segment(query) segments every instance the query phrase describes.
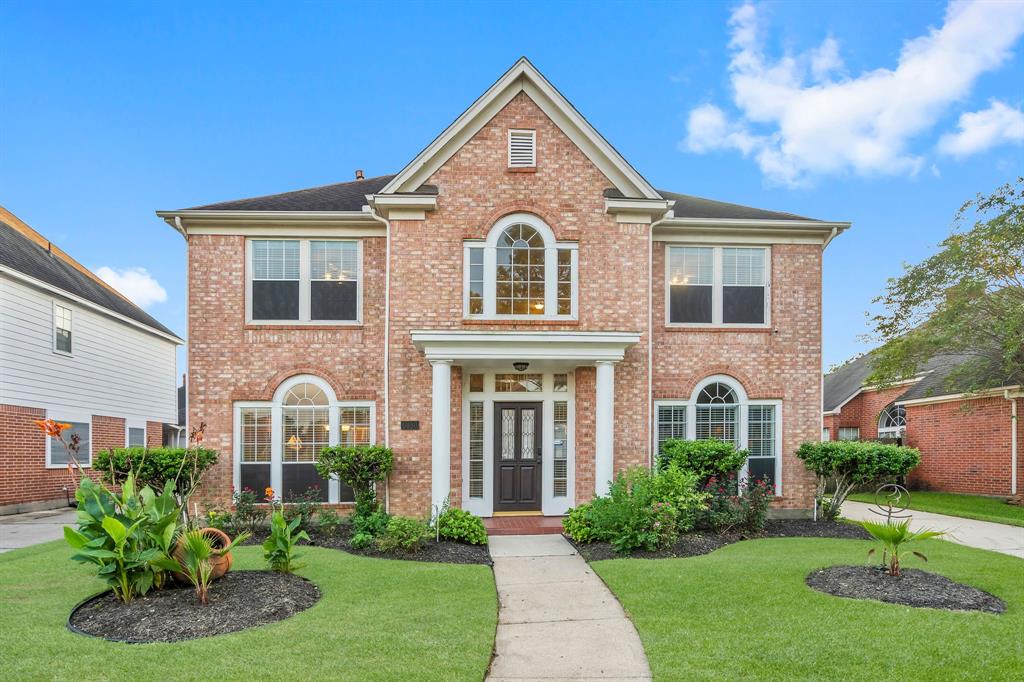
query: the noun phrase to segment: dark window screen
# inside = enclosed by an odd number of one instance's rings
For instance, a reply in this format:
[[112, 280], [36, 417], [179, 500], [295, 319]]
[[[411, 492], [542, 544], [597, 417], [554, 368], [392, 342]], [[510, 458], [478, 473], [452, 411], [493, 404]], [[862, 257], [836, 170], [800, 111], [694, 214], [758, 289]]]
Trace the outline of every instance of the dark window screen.
[[763, 480], [774, 485], [775, 471], [775, 467], [776, 461], [774, 457], [766, 458], [754, 458], [752, 457], [748, 459], [748, 478], [750, 485], [759, 480]]
[[723, 286], [723, 323], [752, 323], [761, 324], [765, 323], [764, 287], [756, 286]]
[[257, 320], [299, 320], [299, 282], [288, 280], [253, 280], [252, 285], [252, 319]]
[[328, 281], [311, 281], [311, 298], [310, 303], [312, 320], [357, 320], [357, 283], [353, 281], [344, 281], [330, 280]]
[[670, 287], [670, 323], [712, 323], [712, 286], [691, 286], [675, 285]]

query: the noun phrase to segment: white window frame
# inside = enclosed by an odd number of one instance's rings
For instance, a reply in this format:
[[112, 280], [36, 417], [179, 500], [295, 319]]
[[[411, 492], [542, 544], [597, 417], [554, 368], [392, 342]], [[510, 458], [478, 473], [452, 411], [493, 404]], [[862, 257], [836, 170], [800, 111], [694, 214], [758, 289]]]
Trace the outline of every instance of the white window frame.
[[831, 432], [830, 427], [822, 427], [822, 433], [821, 442], [829, 442], [831, 439]]
[[[841, 441], [848, 440], [860, 440], [860, 427], [838, 427], [837, 432], [837, 440]], [[854, 438], [844, 438], [843, 436], [844, 432], [848, 432], [853, 430], [856, 434]]]
[[[772, 251], [771, 246], [752, 244], [733, 244], [685, 243], [667, 243], [665, 247], [664, 268], [664, 298], [665, 326], [676, 328], [715, 328], [760, 329], [771, 327]], [[751, 249], [762, 249], [765, 253], [765, 270], [764, 303], [765, 319], [763, 323], [723, 323], [723, 250], [728, 248]], [[712, 322], [671, 322], [671, 253], [673, 248], [711, 248], [713, 252], [712, 317]]]
[[[731, 377], [724, 375], [713, 375], [699, 382], [688, 399], [676, 399], [654, 400], [652, 439], [651, 446], [654, 453], [658, 454], [658, 417], [660, 406], [686, 407], [686, 440], [696, 440], [696, 414], [699, 395], [704, 388], [713, 383], [721, 383], [731, 387], [737, 399], [737, 429], [740, 449], [747, 449], [749, 437], [748, 428], [748, 412], [750, 406], [773, 406], [775, 418], [775, 496], [781, 496], [783, 492], [782, 476], [783, 434], [783, 401], [776, 399], [749, 399], [741, 384]], [[742, 479], [748, 475], [748, 465], [745, 460], [739, 474]]]
[[[283, 446], [282, 442], [284, 399], [290, 389], [299, 384], [306, 383], [314, 384], [324, 392], [328, 399], [329, 421], [329, 445], [340, 445], [340, 417], [342, 408], [369, 408], [370, 444], [377, 444], [376, 402], [363, 400], [353, 401], [337, 400], [334, 391], [326, 381], [316, 375], [296, 375], [279, 384], [271, 401], [238, 401], [233, 404], [233, 428], [232, 451], [233, 483], [235, 491], [241, 489], [241, 435], [242, 426], [241, 411], [246, 408], [271, 408], [271, 486], [279, 497], [282, 493], [283, 469]], [[328, 485], [328, 504], [354, 505], [354, 502], [340, 502], [341, 485], [339, 479], [333, 478]]]
[[[537, 138], [535, 129], [509, 129], [507, 135], [507, 162], [508, 168], [537, 168]], [[528, 134], [531, 139], [532, 150], [531, 163], [526, 165], [520, 164], [513, 164], [512, 155], [512, 140], [513, 134]]]
[[[76, 339], [74, 330], [75, 326], [74, 315], [74, 310], [68, 303], [52, 300], [52, 310], [51, 327], [52, 343], [51, 348], [53, 353], [69, 357], [73, 357], [76, 343]], [[68, 311], [71, 322], [71, 351], [65, 351], [57, 348], [57, 309], [62, 308]]]
[[[903, 405], [891, 404], [883, 409], [880, 413], [876, 423], [877, 427], [877, 436], [880, 438], [901, 438], [905, 436], [907, 419], [906, 414], [906, 410]], [[881, 424], [889, 410], [895, 410], [902, 409], [903, 413], [904, 425], [895, 427], [882, 427]]]
[[[364, 269], [363, 258], [364, 252], [362, 239], [326, 238], [313, 237], [304, 238], [259, 236], [245, 239], [245, 276], [246, 286], [245, 317], [247, 325], [284, 326], [360, 326], [363, 322]], [[254, 241], [299, 241], [299, 320], [270, 320], [254, 319], [252, 314], [253, 278], [252, 249]], [[311, 241], [349, 242], [357, 244], [357, 289], [356, 298], [357, 308], [355, 320], [311, 320]]]
[[[465, 319], [488, 320], [578, 320], [579, 278], [579, 252], [577, 242], [557, 242], [553, 231], [545, 222], [533, 214], [515, 213], [503, 217], [494, 224], [485, 240], [465, 240], [463, 252], [463, 314]], [[520, 222], [535, 229], [544, 241], [545, 257], [545, 315], [496, 314], [497, 242], [507, 228]], [[571, 310], [569, 315], [549, 314], [549, 310], [557, 310], [557, 284], [558, 253], [561, 249], [570, 251]], [[470, 314], [470, 269], [471, 249], [483, 249], [484, 287], [484, 312], [480, 314]]]
[[129, 420], [125, 419], [125, 447], [130, 447], [129, 442], [129, 430], [133, 428], [143, 430], [143, 447], [148, 447], [148, 435], [147, 424], [145, 421], [133, 420]]
[[[91, 468], [92, 460], [92, 441], [93, 433], [92, 414], [63, 410], [47, 410], [46, 418], [55, 420], [60, 423], [84, 423], [89, 425], [89, 447], [86, 453], [79, 452], [76, 458], [80, 466], [85, 469]], [[56, 443], [56, 439], [47, 436], [45, 451], [45, 469], [66, 469], [70, 463], [52, 463], [51, 456], [53, 447], [64, 448]]]

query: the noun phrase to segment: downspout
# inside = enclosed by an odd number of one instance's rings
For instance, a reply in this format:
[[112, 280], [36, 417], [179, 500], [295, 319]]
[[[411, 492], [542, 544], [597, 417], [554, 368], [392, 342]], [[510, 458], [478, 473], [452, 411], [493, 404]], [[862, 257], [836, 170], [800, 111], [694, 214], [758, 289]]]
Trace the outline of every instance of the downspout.
[[[819, 411], [819, 424], [818, 435], [819, 441], [824, 430], [824, 407], [823, 403], [824, 387], [824, 368], [819, 366], [819, 394], [822, 400]], [[838, 227], [833, 227], [829, 235], [824, 242], [821, 249], [823, 259], [825, 250], [829, 244], [838, 235]], [[819, 322], [820, 331], [819, 340], [819, 348], [823, 349], [824, 343], [823, 314], [823, 304]], [[815, 491], [815, 498], [813, 502], [812, 518], [816, 522], [818, 519], [818, 492], [816, 484]], [[822, 281], [818, 291], [823, 291], [823, 261], [822, 259], [821, 277]]]
[[[186, 279], [185, 286], [186, 300], [185, 371], [184, 388], [185, 416], [184, 433], [186, 440], [186, 447], [188, 447], [189, 422], [190, 418], [189, 413], [189, 388], [191, 384], [190, 361], [190, 312], [191, 308], [189, 304], [190, 280], [190, 245], [187, 233], [179, 216], [175, 216], [174, 221], [176, 230], [182, 235], [186, 242]], [[177, 386], [175, 385], [175, 397], [177, 394]]]
[[1010, 474], [1011, 488], [1011, 496], [1016, 496], [1018, 489], [1017, 483], [1018, 469], [1018, 440], [1017, 435], [1018, 429], [1017, 394], [1006, 390], [1003, 398], [1011, 402], [1011, 470]]
[[[377, 213], [375, 208], [371, 204], [369, 216], [374, 220], [383, 224], [385, 228], [386, 247], [385, 258], [385, 306], [384, 329], [383, 391], [384, 395], [383, 401], [384, 445], [389, 448], [390, 437], [389, 404], [389, 353], [390, 331], [390, 297], [391, 229], [389, 220]], [[390, 491], [389, 487], [390, 477], [385, 480], [385, 511], [390, 514]]]
[[655, 419], [653, 402], [653, 305], [655, 284], [653, 280], [653, 244], [654, 240], [653, 233], [655, 227], [670, 217], [673, 211], [666, 211], [661, 218], [650, 224], [648, 244], [648, 345], [647, 351], [648, 375], [648, 410], [647, 429], [648, 465], [649, 469], [654, 469], [655, 447], [653, 424]]

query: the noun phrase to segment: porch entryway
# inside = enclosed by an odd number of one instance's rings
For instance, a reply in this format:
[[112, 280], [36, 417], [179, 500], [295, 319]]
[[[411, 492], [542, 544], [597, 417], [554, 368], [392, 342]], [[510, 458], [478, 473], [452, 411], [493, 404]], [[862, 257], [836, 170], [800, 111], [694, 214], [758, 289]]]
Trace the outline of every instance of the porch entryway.
[[494, 512], [541, 512], [541, 489], [543, 457], [542, 440], [542, 402], [499, 402], [494, 404], [494, 422], [495, 426], [493, 450], [494, 454]]

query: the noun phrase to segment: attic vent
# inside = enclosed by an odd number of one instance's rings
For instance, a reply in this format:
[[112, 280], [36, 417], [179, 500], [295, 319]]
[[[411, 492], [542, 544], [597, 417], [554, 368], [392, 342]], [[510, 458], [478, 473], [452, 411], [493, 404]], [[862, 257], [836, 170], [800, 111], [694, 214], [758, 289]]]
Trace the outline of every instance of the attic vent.
[[536, 152], [535, 148], [536, 134], [534, 130], [509, 130], [508, 164], [509, 168], [531, 168], [536, 166]]

